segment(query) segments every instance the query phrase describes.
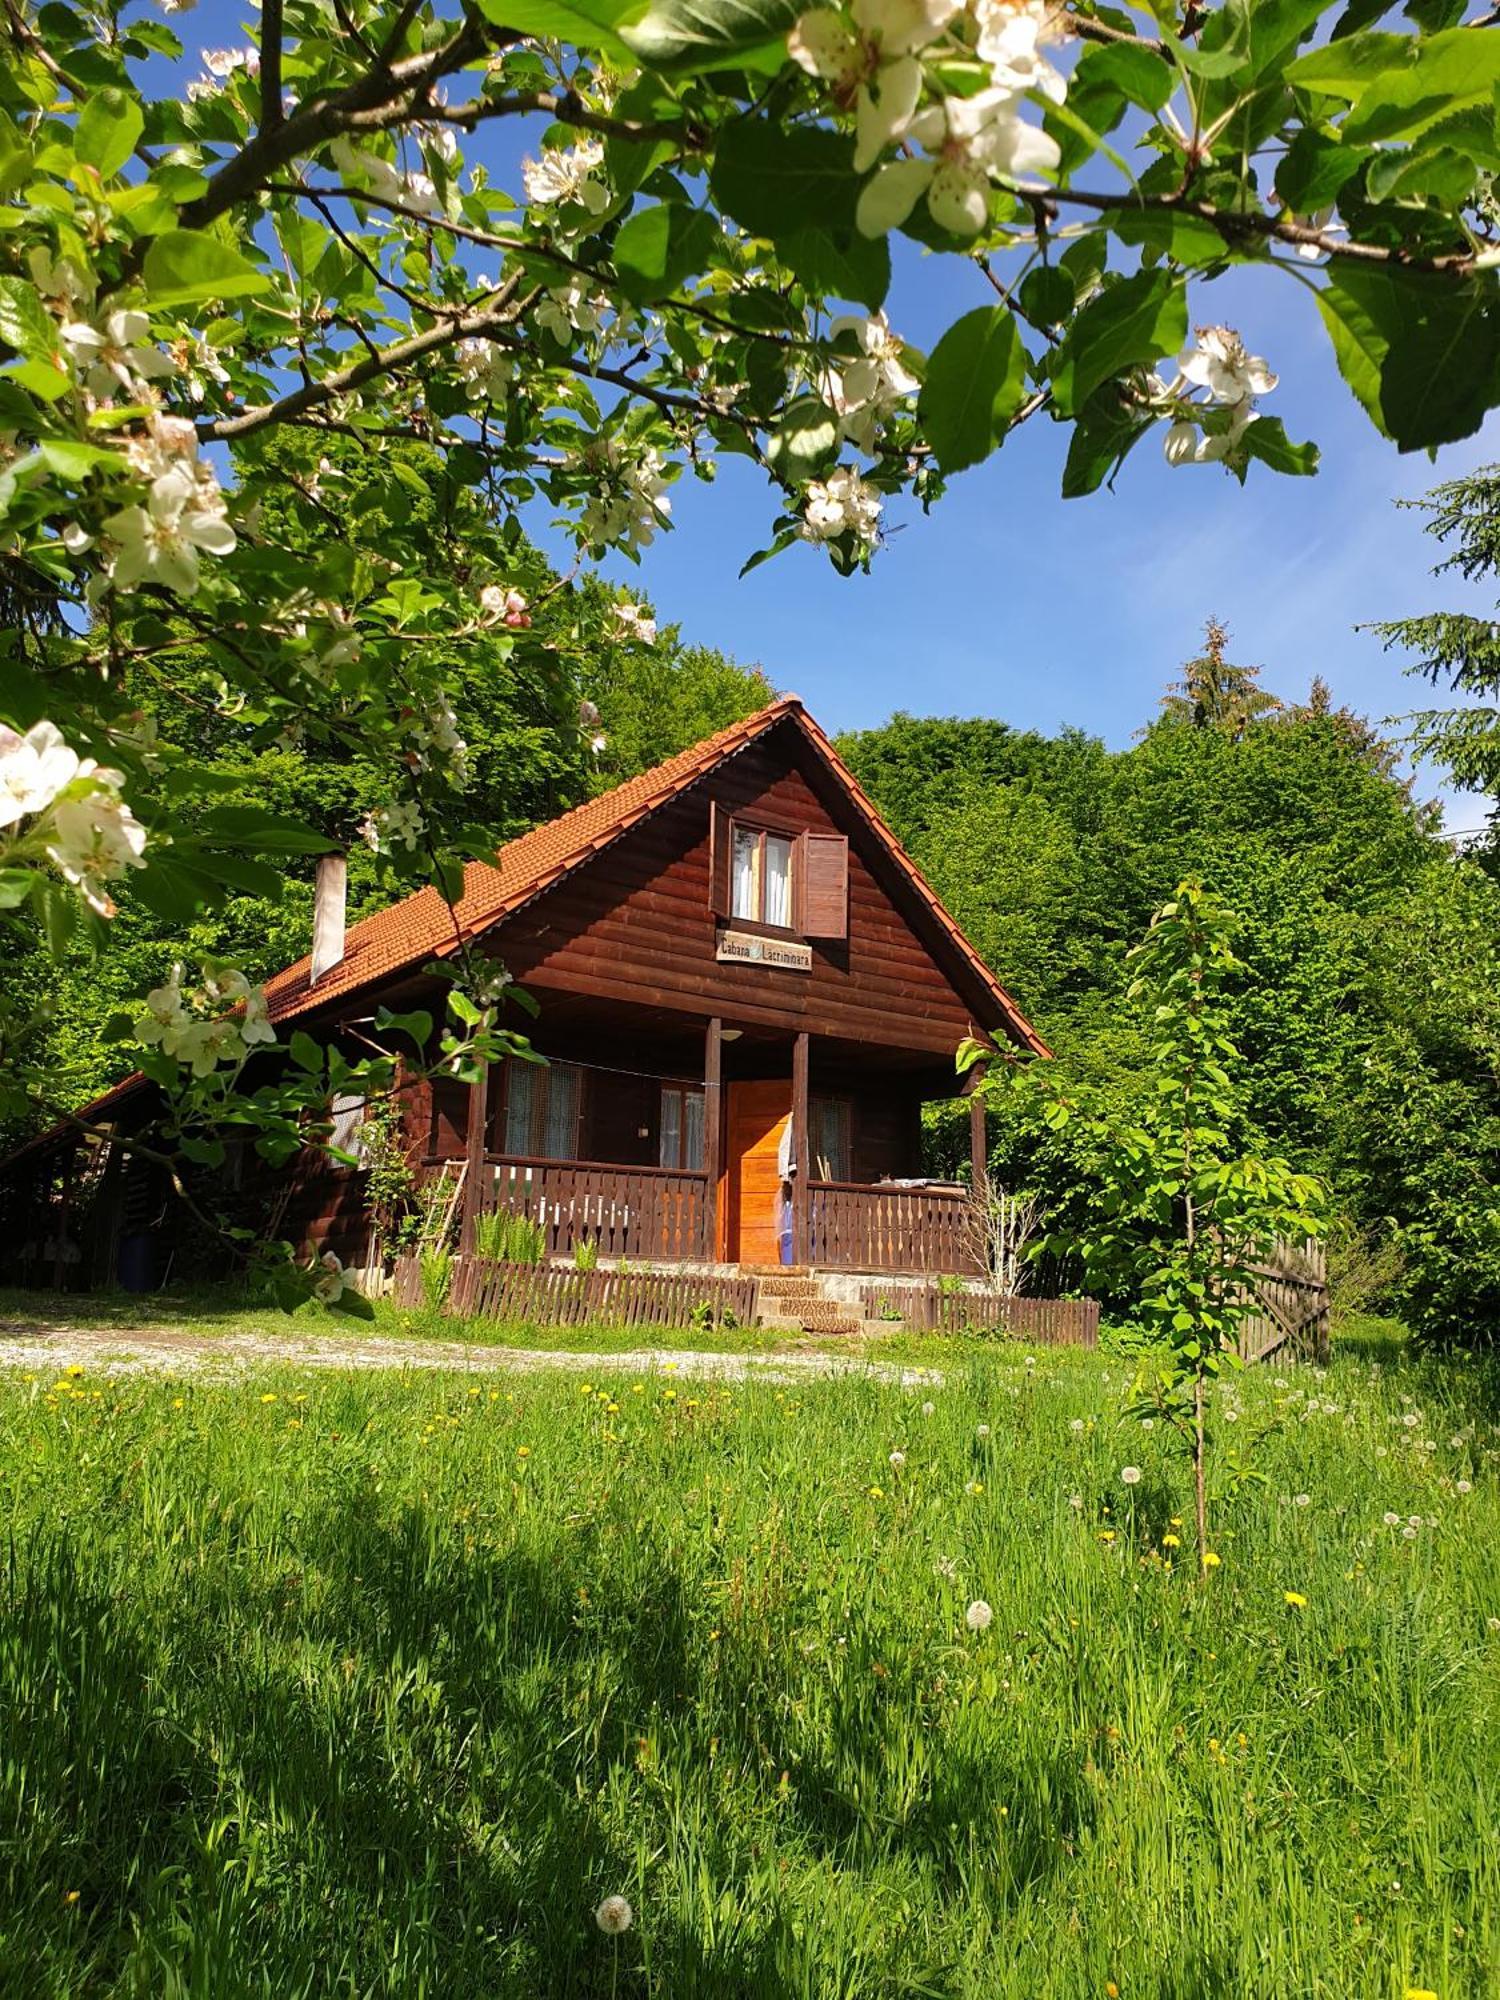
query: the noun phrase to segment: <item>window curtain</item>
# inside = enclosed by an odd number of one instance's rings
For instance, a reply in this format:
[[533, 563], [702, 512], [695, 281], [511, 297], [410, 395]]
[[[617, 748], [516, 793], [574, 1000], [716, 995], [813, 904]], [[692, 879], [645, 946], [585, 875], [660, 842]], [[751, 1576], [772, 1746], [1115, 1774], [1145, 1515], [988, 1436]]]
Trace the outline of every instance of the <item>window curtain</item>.
[[580, 1071], [570, 1066], [553, 1064], [545, 1074], [547, 1085], [547, 1101], [540, 1156], [551, 1159], [572, 1159], [576, 1154], [578, 1130]]
[[758, 919], [756, 885], [756, 868], [758, 837], [754, 832], [737, 827], [734, 831], [732, 858], [732, 916], [752, 920]]
[[512, 1156], [570, 1160], [576, 1156], [580, 1094], [580, 1071], [574, 1066], [555, 1063], [546, 1068], [512, 1059], [507, 1066], [504, 1151]]
[[675, 1168], [679, 1165], [682, 1128], [682, 1093], [677, 1089], [663, 1088], [661, 1095], [661, 1108], [659, 1154], [659, 1164], [665, 1168]]
[[765, 897], [764, 920], [767, 924], [790, 928], [792, 919], [792, 844], [789, 840], [769, 834], [765, 842]]
[[704, 1164], [705, 1098], [702, 1092], [695, 1090], [684, 1094], [685, 1126], [683, 1153], [683, 1166], [690, 1171], [702, 1171]]

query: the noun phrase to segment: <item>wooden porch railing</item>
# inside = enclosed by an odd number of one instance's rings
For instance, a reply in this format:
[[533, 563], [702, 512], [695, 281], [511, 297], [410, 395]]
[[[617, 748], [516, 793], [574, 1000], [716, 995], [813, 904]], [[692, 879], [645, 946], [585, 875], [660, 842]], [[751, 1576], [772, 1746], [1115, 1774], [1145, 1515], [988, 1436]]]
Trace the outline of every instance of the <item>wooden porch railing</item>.
[[809, 1262], [822, 1268], [913, 1273], [964, 1274], [976, 1268], [966, 1217], [966, 1195], [960, 1190], [931, 1187], [904, 1188], [830, 1181], [812, 1181], [808, 1190]]
[[482, 1170], [479, 1199], [482, 1214], [501, 1209], [529, 1218], [545, 1231], [544, 1256], [570, 1256], [579, 1243], [593, 1243], [601, 1256], [676, 1261], [710, 1261], [715, 1253], [709, 1240], [706, 1174], [641, 1166], [612, 1166], [511, 1156], [487, 1160]]

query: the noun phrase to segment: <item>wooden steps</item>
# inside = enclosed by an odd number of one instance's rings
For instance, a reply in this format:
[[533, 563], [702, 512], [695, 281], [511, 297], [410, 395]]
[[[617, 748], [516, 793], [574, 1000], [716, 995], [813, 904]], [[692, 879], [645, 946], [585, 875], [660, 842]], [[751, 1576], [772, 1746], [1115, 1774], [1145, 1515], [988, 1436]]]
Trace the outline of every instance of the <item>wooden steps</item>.
[[755, 1271], [759, 1284], [759, 1322], [765, 1329], [821, 1335], [851, 1335], [868, 1331], [871, 1324], [856, 1308], [826, 1292], [822, 1280], [805, 1267], [761, 1267]]

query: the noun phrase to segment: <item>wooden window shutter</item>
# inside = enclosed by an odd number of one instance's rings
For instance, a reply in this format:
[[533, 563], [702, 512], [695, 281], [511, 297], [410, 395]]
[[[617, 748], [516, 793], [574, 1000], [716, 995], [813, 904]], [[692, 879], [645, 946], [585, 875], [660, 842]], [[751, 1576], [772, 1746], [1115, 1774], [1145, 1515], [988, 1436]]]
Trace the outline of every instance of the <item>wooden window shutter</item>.
[[800, 929], [809, 938], [844, 939], [848, 934], [848, 842], [846, 836], [809, 833], [803, 835], [803, 861], [802, 872], [803, 906]]
[[710, 800], [709, 862], [709, 907], [716, 916], [728, 916], [730, 912], [731, 842], [731, 817], [716, 801]]

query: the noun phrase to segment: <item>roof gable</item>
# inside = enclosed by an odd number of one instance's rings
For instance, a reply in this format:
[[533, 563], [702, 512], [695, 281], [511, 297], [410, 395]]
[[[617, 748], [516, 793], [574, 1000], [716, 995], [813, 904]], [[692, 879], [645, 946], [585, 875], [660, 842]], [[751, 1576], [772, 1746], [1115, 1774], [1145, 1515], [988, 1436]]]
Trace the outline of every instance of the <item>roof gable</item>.
[[350, 927], [343, 957], [314, 987], [308, 984], [310, 960], [306, 957], [265, 983], [272, 1021], [289, 1022], [385, 979], [415, 971], [432, 959], [446, 958], [514, 914], [785, 721], [795, 726], [880, 862], [928, 921], [934, 945], [988, 1005], [994, 1028], [1037, 1054], [1048, 1050], [1006, 990], [979, 957], [798, 698], [791, 694], [670, 759], [517, 838], [498, 851], [493, 863], [469, 863], [461, 899], [452, 909], [432, 886]]

